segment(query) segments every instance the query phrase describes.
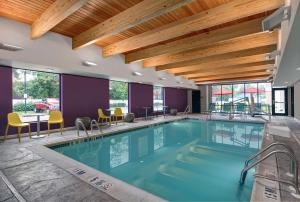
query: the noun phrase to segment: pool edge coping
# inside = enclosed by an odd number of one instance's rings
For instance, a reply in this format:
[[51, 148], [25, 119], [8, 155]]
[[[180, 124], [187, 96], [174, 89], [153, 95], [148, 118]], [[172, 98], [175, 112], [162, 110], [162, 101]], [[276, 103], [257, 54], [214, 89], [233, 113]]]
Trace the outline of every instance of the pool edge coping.
[[[55, 140], [50, 143], [46, 143], [41, 145], [28, 147], [28, 149], [36, 153], [41, 156], [45, 159], [53, 163], [67, 172], [78, 178], [82, 180], [86, 183], [92, 186], [118, 200], [123, 201], [168, 201], [147, 191], [132, 185], [119, 179], [102, 172], [66, 156], [55, 151], [50, 148], [50, 147], [74, 141], [85, 141], [86, 139], [101, 138], [101, 136], [109, 136], [124, 132], [126, 132], [143, 128], [151, 127], [162, 124], [188, 119], [200, 120], [205, 121], [226, 121], [231, 122], [252, 123], [262, 124], [266, 125], [266, 122], [262, 121], [244, 120], [231, 120], [215, 119], [211, 119], [196, 117], [177, 116], [170, 120], [158, 120], [157, 122], [149, 124], [144, 122], [142, 125], [135, 126], [128, 128], [122, 128], [87, 137], [88, 136], [80, 136], [68, 138], [64, 140]], [[95, 176], [103, 178], [108, 183], [114, 183], [113, 185], [116, 190], [111, 191], [103, 190], [91, 183], [90, 183], [88, 178], [92, 178], [90, 177]], [[85, 177], [79, 176], [70, 171], [75, 168], [85, 170], [89, 177]], [[254, 184], [253, 184], [251, 196], [250, 200], [252, 200], [252, 196], [254, 188]], [[58, 164], [58, 160], [65, 163], [62, 164]], [[131, 194], [128, 192], [131, 191]]]

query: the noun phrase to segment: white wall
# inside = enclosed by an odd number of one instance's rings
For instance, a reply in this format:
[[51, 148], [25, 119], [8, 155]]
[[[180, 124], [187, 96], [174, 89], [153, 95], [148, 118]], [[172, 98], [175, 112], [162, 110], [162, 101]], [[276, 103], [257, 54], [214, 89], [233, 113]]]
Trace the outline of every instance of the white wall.
[[299, 55], [300, 49], [300, 42], [299, 38], [300, 32], [300, 0], [288, 0], [291, 7], [291, 16], [290, 20], [282, 22], [281, 27], [279, 42], [280, 46], [281, 54], [277, 59], [276, 63], [278, 67], [278, 70], [274, 80], [274, 86], [292, 86], [295, 82], [299, 80], [300, 76], [300, 71], [297, 70], [298, 67], [300, 67], [300, 59]]
[[[30, 26], [26, 24], [0, 17], [0, 42], [24, 47], [24, 50], [15, 52], [6, 51], [0, 49], [0, 64], [5, 65], [10, 65], [14, 67], [38, 70], [48, 71], [49, 68], [54, 69], [54, 72], [61, 73], [65, 73], [83, 75], [135, 82], [139, 82], [172, 87], [196, 88], [197, 87], [190, 82], [180, 77], [176, 77], [170, 74], [163, 72], [157, 72], [152, 68], [142, 68], [141, 63], [125, 64], [123, 56], [119, 55], [107, 58], [106, 59], [102, 58], [101, 49], [99, 46], [93, 45], [74, 51], [71, 47], [71, 38], [55, 33], [49, 32], [40, 38], [35, 40], [30, 40]], [[87, 60], [95, 62], [99, 65], [95, 67], [86, 67], [81, 65], [83, 60]], [[142, 77], [133, 76], [132, 71], [138, 71], [142, 73]], [[165, 80], [159, 80], [159, 77], [163, 77], [168, 78]], [[177, 83], [180, 79], [184, 84]]]

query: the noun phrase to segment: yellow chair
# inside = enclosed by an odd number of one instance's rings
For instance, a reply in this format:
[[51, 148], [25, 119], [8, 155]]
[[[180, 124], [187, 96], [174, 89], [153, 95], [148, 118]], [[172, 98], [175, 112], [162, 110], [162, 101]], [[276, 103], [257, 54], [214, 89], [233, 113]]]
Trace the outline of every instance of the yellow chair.
[[21, 134], [21, 131], [23, 127], [28, 127], [28, 132], [29, 138], [31, 138], [30, 129], [30, 124], [28, 123], [23, 123], [20, 118], [18, 114], [16, 113], [10, 113], [7, 115], [7, 119], [8, 121], [5, 133], [4, 141], [5, 140], [7, 139], [7, 134], [10, 126], [13, 127], [17, 127], [18, 131], [18, 137], [20, 143]]
[[108, 116], [104, 114], [102, 109], [100, 107], [98, 110], [98, 121], [99, 123], [101, 119], [101, 124], [103, 121], [104, 120], [110, 124], [110, 116]]
[[50, 126], [54, 124], [60, 124], [60, 130], [62, 136], [64, 125], [64, 120], [61, 112], [59, 111], [50, 111], [48, 123], [48, 135], [50, 135]]
[[121, 117], [121, 121], [122, 119], [123, 121], [124, 115], [121, 108], [115, 108], [113, 118], [114, 116], [116, 122], [120, 116]]

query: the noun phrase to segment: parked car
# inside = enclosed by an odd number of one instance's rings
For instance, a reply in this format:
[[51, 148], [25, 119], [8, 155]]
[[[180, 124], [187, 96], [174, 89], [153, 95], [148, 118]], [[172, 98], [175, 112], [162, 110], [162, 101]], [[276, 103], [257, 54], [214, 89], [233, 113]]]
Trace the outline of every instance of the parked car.
[[55, 98], [47, 98], [45, 99], [44, 99], [40, 102], [36, 102], [35, 105], [35, 112], [39, 113], [44, 112], [48, 110], [55, 110], [59, 109], [59, 99]]

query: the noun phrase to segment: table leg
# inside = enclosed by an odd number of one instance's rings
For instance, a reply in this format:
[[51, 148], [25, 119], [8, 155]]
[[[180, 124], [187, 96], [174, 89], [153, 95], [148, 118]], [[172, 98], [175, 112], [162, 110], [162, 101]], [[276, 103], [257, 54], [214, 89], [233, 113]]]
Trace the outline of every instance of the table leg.
[[37, 135], [31, 137], [34, 139], [42, 138], [46, 136], [44, 135], [40, 135], [40, 115], [37, 115]]
[[147, 120], [148, 119], [147, 116], [147, 107], [146, 110], [146, 115], [145, 119]]

